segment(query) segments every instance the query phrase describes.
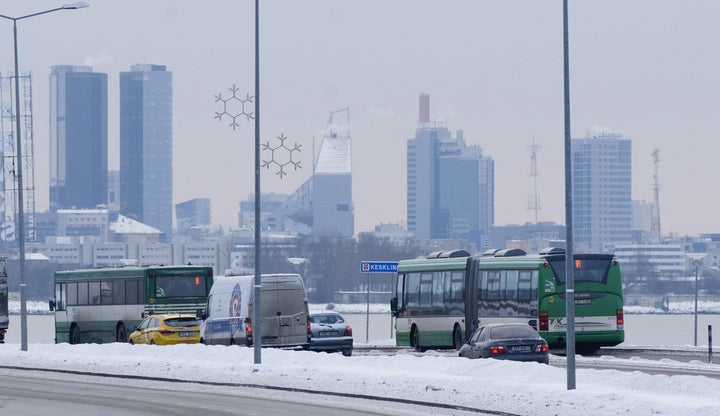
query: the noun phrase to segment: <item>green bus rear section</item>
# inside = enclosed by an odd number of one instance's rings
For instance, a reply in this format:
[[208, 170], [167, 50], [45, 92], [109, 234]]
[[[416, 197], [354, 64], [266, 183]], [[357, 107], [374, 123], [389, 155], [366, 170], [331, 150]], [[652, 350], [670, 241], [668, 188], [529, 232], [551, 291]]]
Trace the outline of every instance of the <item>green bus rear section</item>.
[[[575, 308], [574, 314], [575, 320], [575, 343], [579, 350], [586, 349], [590, 350], [605, 346], [615, 346], [625, 341], [624, 325], [617, 325], [618, 311], [620, 311], [622, 318], [623, 302], [621, 274], [619, 264], [613, 261], [608, 270], [605, 284], [585, 282], [575, 282], [574, 286]], [[566, 319], [566, 302], [565, 295], [566, 285], [558, 285], [554, 293], [541, 293], [539, 301], [540, 310], [548, 312], [548, 319]], [[538, 331], [547, 341], [552, 348], [565, 347], [566, 331]], [[583, 321], [596, 321], [605, 316], [607, 321], [614, 321], [617, 327], [609, 330], [592, 330], [583, 325]], [[554, 279], [551, 272], [541, 277], [547, 279]], [[591, 303], [587, 304], [582, 303], [585, 299], [589, 299]]]
[[[70, 335], [74, 326], [78, 329], [80, 343], [96, 343], [117, 342], [119, 329], [123, 329], [128, 336], [147, 314], [180, 313], [194, 314], [205, 307], [208, 293], [213, 282], [212, 267], [188, 266], [159, 266], [157, 267], [135, 267], [94, 269], [59, 271], [55, 273], [55, 304], [60, 308], [55, 311], [55, 343], [71, 342]], [[200, 289], [201, 295], [196, 296], [172, 297], [157, 296], [156, 281], [170, 276], [179, 276], [185, 280], [198, 281], [201, 285], [200, 278], [204, 278], [204, 290]], [[86, 297], [78, 291], [76, 303], [63, 304], [58, 298], [60, 285], [66, 289], [86, 283], [88, 288], [100, 281], [100, 290], [117, 287], [122, 288], [122, 301], [118, 301], [114, 294], [103, 294], [103, 304], [91, 301], [89, 290]], [[132, 290], [133, 296], [128, 296], [127, 290]], [[128, 285], [132, 280], [140, 283], [136, 284]], [[139, 286], [137, 292], [133, 291], [135, 286]], [[68, 295], [64, 294], [64, 299], [68, 300]], [[116, 285], [121, 281], [121, 286]]]
[[[559, 284], [546, 260], [547, 256], [528, 254], [522, 256], [504, 257], [480, 256], [440, 259], [418, 259], [401, 261], [398, 265], [398, 276], [406, 273], [448, 270], [466, 270], [464, 287], [466, 304], [461, 337], [465, 340], [481, 320], [483, 324], [494, 321], [506, 321], [525, 322], [536, 328], [540, 334], [553, 348], [564, 347], [566, 339], [566, 320], [565, 284]], [[609, 262], [605, 281], [601, 283], [576, 281], [574, 286], [575, 300], [575, 340], [579, 350], [617, 345], [624, 341], [624, 328], [621, 322], [623, 305], [620, 267], [611, 255], [603, 255]], [[501, 312], [496, 316], [478, 316], [477, 312], [479, 308], [477, 288], [479, 276], [483, 270], [530, 270], [538, 276], [534, 292], [533, 305], [537, 311], [532, 314], [525, 313], [508, 316]], [[443, 327], [423, 328], [425, 319], [429, 316], [435, 316], [430, 309], [423, 311], [404, 311], [397, 316], [396, 327], [396, 345], [401, 346], [414, 346], [411, 332], [414, 327], [419, 328], [419, 350], [430, 347], [449, 348], [453, 346], [453, 327], [458, 321], [456, 316], [441, 317], [448, 323]], [[555, 331], [543, 330], [539, 327], [540, 313], [546, 313], [548, 319], [564, 329]], [[575, 258], [591, 257], [600, 255], [591, 255], [576, 254]], [[404, 306], [403, 300], [397, 300]], [[560, 258], [555, 254], [553, 259]]]

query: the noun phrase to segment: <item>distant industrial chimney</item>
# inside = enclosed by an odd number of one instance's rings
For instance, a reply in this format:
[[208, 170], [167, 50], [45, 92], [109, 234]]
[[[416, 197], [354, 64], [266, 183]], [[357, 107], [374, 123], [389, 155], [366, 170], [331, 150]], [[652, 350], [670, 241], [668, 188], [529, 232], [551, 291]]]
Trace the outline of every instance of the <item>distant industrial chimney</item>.
[[419, 99], [419, 123], [430, 123], [430, 99], [428, 94], [421, 93]]

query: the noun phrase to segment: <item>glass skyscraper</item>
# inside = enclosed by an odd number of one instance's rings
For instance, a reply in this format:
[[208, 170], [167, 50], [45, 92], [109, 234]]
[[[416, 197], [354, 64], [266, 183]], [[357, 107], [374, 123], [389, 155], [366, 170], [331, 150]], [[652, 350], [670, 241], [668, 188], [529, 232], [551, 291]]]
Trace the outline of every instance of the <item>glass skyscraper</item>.
[[59, 65], [51, 67], [49, 95], [50, 123], [49, 135], [50, 141], [50, 208], [53, 212], [59, 209], [87, 209], [107, 204], [108, 161], [107, 106], [107, 74], [94, 72], [91, 67], [82, 66]]
[[130, 71], [120, 73], [120, 213], [161, 230], [167, 238], [172, 235], [172, 102], [172, 72], [167, 70], [165, 65], [133, 65]]
[[463, 239], [482, 247], [494, 220], [494, 160], [482, 154], [480, 146], [466, 146], [462, 130], [458, 130], [454, 139], [450, 132], [444, 125], [429, 122], [429, 96], [420, 95], [420, 123], [415, 136], [407, 141], [407, 219], [408, 231], [414, 234], [418, 239]]

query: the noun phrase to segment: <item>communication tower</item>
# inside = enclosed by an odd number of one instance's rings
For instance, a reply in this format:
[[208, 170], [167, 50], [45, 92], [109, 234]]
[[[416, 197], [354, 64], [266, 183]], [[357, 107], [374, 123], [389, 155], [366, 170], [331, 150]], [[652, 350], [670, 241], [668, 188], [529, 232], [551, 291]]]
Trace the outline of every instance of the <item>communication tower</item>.
[[20, 105], [20, 111], [14, 108], [15, 100], [15, 73], [5, 74], [0, 73], [0, 217], [0, 242], [8, 242], [17, 240], [16, 231], [15, 216], [18, 211], [17, 204], [17, 162], [16, 117], [20, 117], [22, 146], [24, 210], [26, 241], [35, 241], [35, 228], [34, 163], [33, 116], [32, 99], [32, 77], [30, 72], [19, 75]]
[[535, 138], [533, 135], [533, 141], [532, 145], [527, 146], [531, 153], [531, 157], [530, 159], [531, 163], [530, 168], [530, 177], [533, 178], [533, 193], [529, 198], [528, 205], [528, 209], [534, 211], [534, 216], [535, 224], [539, 223], [538, 222], [538, 215], [541, 208], [540, 204], [538, 191], [537, 186], [537, 179], [539, 175], [537, 167], [537, 154], [542, 146], [535, 144]]
[[651, 233], [650, 238], [652, 243], [661, 243], [661, 227], [660, 216], [659, 193], [660, 189], [659, 178], [659, 163], [660, 161], [658, 149], [654, 149], [652, 154], [654, 166], [653, 181], [653, 202], [651, 218]]

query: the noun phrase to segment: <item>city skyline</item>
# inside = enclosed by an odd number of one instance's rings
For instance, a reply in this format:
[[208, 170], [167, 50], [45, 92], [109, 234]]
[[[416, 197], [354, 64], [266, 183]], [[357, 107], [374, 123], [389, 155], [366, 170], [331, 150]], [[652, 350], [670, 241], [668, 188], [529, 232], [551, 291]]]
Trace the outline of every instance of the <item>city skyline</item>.
[[[321, 137], [329, 112], [346, 106], [352, 109], [354, 232], [370, 231], [377, 223], [406, 222], [406, 142], [417, 128], [417, 97], [422, 91], [431, 95], [433, 120], [444, 123], [450, 131], [463, 130], [468, 145], [479, 145], [495, 162], [495, 225], [532, 223], [535, 212], [528, 209], [528, 198], [533, 192], [528, 145], [534, 142], [543, 148], [537, 153], [539, 220], [564, 223], [562, 92], [562, 7], [523, 0], [510, 3], [463, 1], [336, 2], [319, 0], [309, 4], [281, 1], [260, 5], [262, 143], [283, 134], [303, 145], [304, 167], [282, 179], [263, 169], [262, 192], [292, 192], [312, 175], [310, 153]], [[48, 208], [48, 75], [53, 64], [89, 65], [108, 76], [108, 106], [109, 170], [119, 170], [119, 73], [138, 63], [166, 65], [173, 73], [173, 204], [197, 198], [211, 198], [214, 223], [236, 225], [239, 203], [253, 193], [253, 124], [242, 122], [237, 131], [213, 117], [218, 109], [213, 97], [236, 84], [242, 93], [253, 93], [253, 3], [217, 1], [205, 5], [167, 1], [149, 3], [132, 0], [118, 4], [91, 1], [89, 8], [34, 18], [18, 23], [19, 70], [33, 72], [37, 211]], [[660, 211], [663, 233], [693, 234], [718, 231], [710, 221], [719, 198], [700, 187], [720, 175], [720, 166], [713, 160], [719, 143], [713, 139], [720, 62], [711, 42], [720, 34], [712, 18], [720, 13], [720, 5], [702, 0], [689, 5], [648, 0], [629, 3], [618, 1], [570, 4], [570, 59], [572, 138], [611, 131], [632, 138], [632, 199], [652, 201], [653, 149], [659, 149]], [[2, 14], [17, 16], [59, 6], [54, 0], [33, 2], [9, 1], [2, 6]], [[6, 22], [0, 42], [0, 71], [6, 76], [12, 69], [11, 24]]]

